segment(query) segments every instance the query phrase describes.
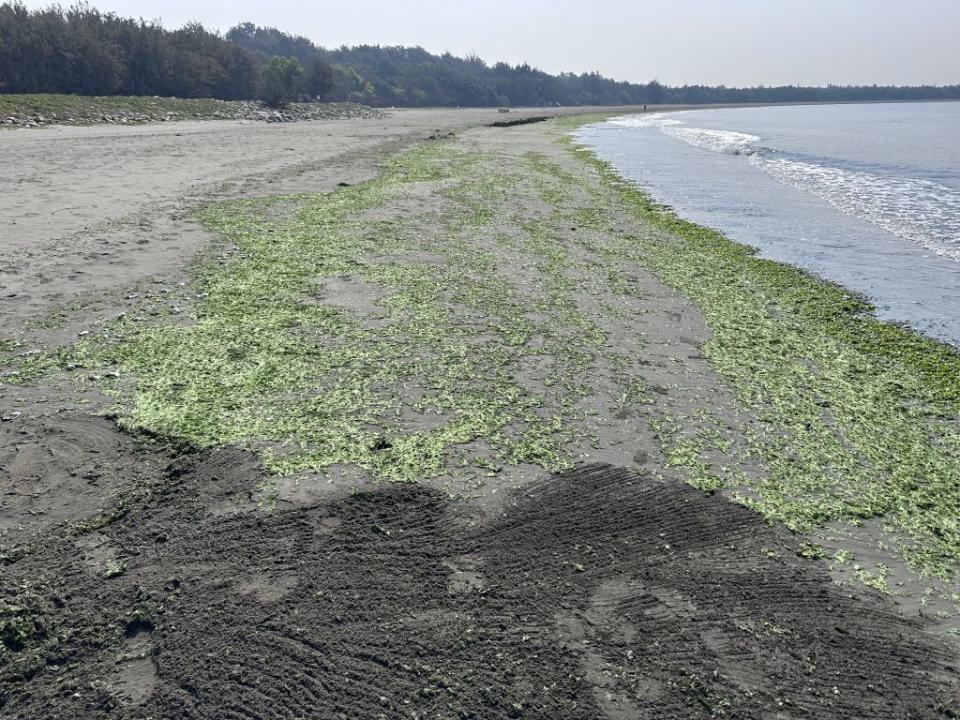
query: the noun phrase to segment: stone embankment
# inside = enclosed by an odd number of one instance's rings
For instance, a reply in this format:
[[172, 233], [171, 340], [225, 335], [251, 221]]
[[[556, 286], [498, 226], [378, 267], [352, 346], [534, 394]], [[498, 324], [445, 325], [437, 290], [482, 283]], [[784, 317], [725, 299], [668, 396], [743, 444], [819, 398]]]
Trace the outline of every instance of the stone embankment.
[[173, 110], [168, 104], [161, 101], [153, 103], [145, 102], [143, 106], [136, 109], [114, 108], [91, 108], [73, 107], [58, 111], [37, 112], [26, 109], [0, 116], [0, 125], [27, 127], [41, 127], [50, 125], [135, 124], [192, 120], [250, 120], [274, 123], [308, 120], [323, 120], [376, 117], [381, 114], [378, 110], [355, 103], [295, 103], [280, 109], [268, 108], [259, 103], [242, 101], [232, 102], [198, 101], [196, 107], [191, 107], [190, 101], [179, 100]]

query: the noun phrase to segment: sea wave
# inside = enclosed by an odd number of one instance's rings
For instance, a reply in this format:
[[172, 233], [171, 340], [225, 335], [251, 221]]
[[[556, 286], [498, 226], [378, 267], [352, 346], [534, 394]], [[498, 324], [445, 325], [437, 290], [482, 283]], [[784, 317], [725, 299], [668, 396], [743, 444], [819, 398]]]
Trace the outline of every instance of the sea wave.
[[692, 127], [676, 117], [662, 114], [625, 116], [608, 121], [614, 125], [627, 128], [650, 128], [700, 149], [723, 154], [748, 156], [751, 163], [781, 182], [819, 197], [841, 211], [876, 225], [941, 256], [960, 261], [960, 191], [932, 181], [908, 177], [888, 176], [785, 158], [759, 145], [762, 137], [748, 133]]
[[759, 149], [754, 145], [762, 139], [758, 136], [745, 133], [690, 127], [680, 124], [666, 125], [661, 128], [664, 133], [677, 138], [696, 147], [714, 152], [736, 155], [751, 155], [756, 153]]
[[675, 116], [682, 113], [668, 115], [656, 113], [655, 114], [622, 116], [609, 120], [607, 124], [628, 128], [657, 128], [662, 132], [701, 149], [727, 154], [742, 155], [751, 155], [758, 151], [755, 145], [762, 138], [751, 134], [728, 131], [691, 127]]
[[960, 191], [923, 179], [886, 176], [782, 158], [761, 160], [758, 166], [780, 181], [820, 197], [842, 212], [859, 217], [945, 257], [960, 261]]
[[661, 113], [654, 113], [645, 115], [630, 115], [611, 118], [606, 124], [622, 127], [637, 128], [662, 127], [683, 124], [682, 121]]

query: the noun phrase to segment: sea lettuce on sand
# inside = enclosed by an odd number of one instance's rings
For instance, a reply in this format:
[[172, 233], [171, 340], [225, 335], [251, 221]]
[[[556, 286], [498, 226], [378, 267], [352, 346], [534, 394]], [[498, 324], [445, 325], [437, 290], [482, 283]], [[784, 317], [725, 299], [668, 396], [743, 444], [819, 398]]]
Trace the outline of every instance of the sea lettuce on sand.
[[[274, 473], [324, 472], [341, 464], [357, 466], [374, 478], [395, 481], [470, 477], [528, 466], [557, 471], [607, 444], [599, 437], [617, 416], [637, 418], [660, 445], [663, 463], [651, 472], [677, 472], [705, 492], [724, 492], [799, 533], [871, 526], [886, 549], [923, 571], [950, 578], [960, 559], [960, 360], [953, 349], [870, 317], [865, 300], [793, 268], [765, 260], [709, 229], [683, 221], [581, 151], [572, 156], [549, 142], [519, 153], [497, 140], [497, 132], [547, 133], [575, 151], [563, 135], [571, 121], [556, 121], [521, 130], [483, 130], [453, 141], [432, 142], [389, 159], [380, 179], [329, 194], [288, 196], [223, 203], [205, 210], [202, 220], [233, 249], [198, 264], [191, 322], [143, 323], [130, 316], [57, 360], [117, 370], [133, 384], [117, 388], [118, 416], [125, 427], [189, 446], [236, 444], [257, 450]], [[674, 390], [645, 381], [646, 349], [628, 323], [643, 313], [662, 312], [635, 278], [647, 270], [696, 304], [711, 335], [699, 350], [735, 395], [737, 409], [719, 412], [711, 395], [680, 409], [661, 400]], [[366, 306], [339, 303], [334, 295], [365, 294], [374, 299]], [[700, 361], [676, 356], [677, 367]]]

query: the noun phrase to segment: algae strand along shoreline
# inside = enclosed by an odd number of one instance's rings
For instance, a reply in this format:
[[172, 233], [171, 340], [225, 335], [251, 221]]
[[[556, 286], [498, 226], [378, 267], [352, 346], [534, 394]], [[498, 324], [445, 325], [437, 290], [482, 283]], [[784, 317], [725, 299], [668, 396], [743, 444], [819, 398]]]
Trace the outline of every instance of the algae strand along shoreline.
[[698, 305], [715, 336], [703, 347], [706, 356], [766, 425], [765, 439], [755, 441], [753, 450], [763, 458], [770, 474], [741, 497], [742, 501], [794, 529], [805, 531], [836, 519], [856, 523], [876, 518], [891, 524], [899, 540], [899, 551], [921, 569], [941, 575], [953, 575], [960, 547], [960, 436], [957, 429], [960, 400], [960, 357], [952, 347], [871, 317], [869, 303], [850, 291], [789, 266], [758, 258], [752, 249], [729, 240], [719, 232], [683, 220], [623, 179], [606, 163], [579, 151], [575, 155], [595, 169], [602, 185], [637, 217], [683, 240], [679, 243], [640, 243], [650, 267], [666, 282], [688, 296]]

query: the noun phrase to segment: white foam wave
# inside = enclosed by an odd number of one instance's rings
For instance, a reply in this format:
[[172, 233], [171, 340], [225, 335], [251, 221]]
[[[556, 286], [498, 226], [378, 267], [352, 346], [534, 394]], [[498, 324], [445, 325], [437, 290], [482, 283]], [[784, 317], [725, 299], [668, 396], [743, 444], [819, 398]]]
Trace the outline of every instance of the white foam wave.
[[608, 124], [623, 127], [637, 128], [660, 127], [682, 124], [682, 121], [661, 113], [654, 113], [643, 115], [631, 115], [616, 117], [607, 121]]
[[629, 128], [656, 128], [665, 134], [683, 141], [698, 148], [720, 153], [749, 155], [756, 151], [753, 145], [762, 138], [752, 134], [692, 127], [687, 126], [684, 122], [670, 115], [656, 114], [622, 116], [609, 120], [607, 124]]
[[960, 191], [924, 179], [884, 176], [792, 160], [764, 158], [757, 164], [776, 179], [822, 198], [841, 211], [868, 221], [945, 257], [960, 261]]
[[661, 128], [662, 132], [696, 147], [714, 152], [737, 155], [753, 155], [756, 151], [754, 144], [762, 140], [759, 136], [738, 132], [689, 127], [682, 124], [678, 124], [674, 126], [665, 126]]
[[631, 128], [655, 128], [664, 134], [701, 149], [724, 154], [751, 156], [750, 161], [780, 181], [820, 197], [843, 212], [861, 218], [944, 257], [960, 260], [960, 191], [927, 180], [884, 176], [799, 161], [767, 156], [757, 145], [762, 138], [752, 134], [692, 127], [674, 117], [660, 114], [626, 116], [612, 119], [609, 124]]

